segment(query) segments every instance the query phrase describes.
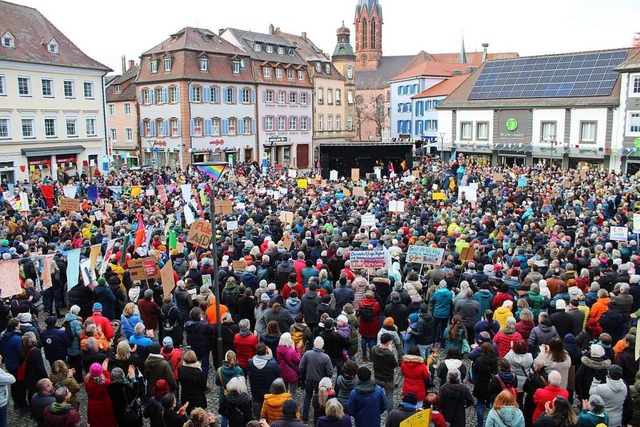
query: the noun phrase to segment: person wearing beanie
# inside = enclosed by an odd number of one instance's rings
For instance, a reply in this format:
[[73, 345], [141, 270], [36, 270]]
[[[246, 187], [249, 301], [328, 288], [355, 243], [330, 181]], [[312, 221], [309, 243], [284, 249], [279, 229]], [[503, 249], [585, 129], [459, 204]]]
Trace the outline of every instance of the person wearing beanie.
[[[577, 426], [587, 426], [610, 425], [609, 415], [605, 411], [605, 405], [604, 400], [597, 394], [584, 399], [581, 411], [578, 415], [578, 421]], [[632, 425], [637, 425], [634, 423], [628, 423]]]
[[146, 289], [144, 292], [144, 298], [138, 299], [138, 308], [140, 316], [144, 324], [148, 330], [152, 330], [155, 333], [158, 329], [158, 320], [161, 315], [160, 307], [156, 303], [153, 298], [154, 294], [152, 289]]
[[56, 316], [50, 316], [45, 319], [46, 329], [40, 332], [41, 342], [44, 348], [46, 358], [49, 362], [50, 366], [53, 366], [53, 363], [58, 360], [66, 360], [68, 349], [71, 343], [66, 332], [56, 325], [57, 320]]
[[394, 319], [391, 317], [386, 317], [380, 330], [377, 335], [377, 344], [381, 344], [381, 336], [386, 333], [390, 334], [392, 338], [393, 344], [390, 348], [398, 364], [402, 357], [403, 352], [402, 341], [400, 335], [399, 330], [395, 323]]
[[627, 386], [622, 379], [623, 370], [620, 366], [614, 364], [608, 367], [606, 380], [604, 382], [596, 378], [594, 378], [589, 391], [589, 395], [599, 395], [602, 399], [604, 403], [604, 411], [609, 415], [609, 426], [613, 427], [622, 425], [623, 417], [624, 403], [627, 398], [628, 390]]
[[399, 427], [402, 422], [413, 415], [419, 410], [417, 405], [418, 403], [418, 399], [415, 393], [409, 392], [402, 397], [402, 403], [395, 408], [389, 412], [386, 423], [386, 427]]
[[174, 346], [173, 339], [169, 336], [165, 336], [162, 343], [164, 345], [161, 349], [161, 355], [171, 364], [173, 372], [176, 372], [181, 363], [183, 353], [181, 349]]
[[[115, 304], [117, 303], [117, 299], [111, 289], [107, 285], [107, 280], [103, 277], [98, 278], [98, 285], [94, 289], [94, 301], [102, 306], [101, 311], [103, 316], [110, 320], [116, 319], [115, 308]], [[95, 310], [95, 303], [94, 305], [94, 312]]]
[[102, 364], [94, 363], [90, 366], [88, 375], [85, 377], [84, 382], [88, 403], [87, 409], [88, 423], [93, 426], [104, 427], [115, 427], [117, 424], [115, 417], [111, 400], [109, 396], [108, 390], [111, 380], [110, 372], [107, 370], [108, 362], [107, 358]]
[[381, 421], [381, 414], [388, 409], [387, 399], [383, 388], [371, 381], [371, 372], [368, 368], [363, 366], [358, 369], [357, 375], [359, 382], [352, 391], [350, 395], [347, 407], [348, 411], [355, 419], [355, 427], [364, 427], [379, 426]]
[[102, 315], [103, 305], [99, 302], [95, 302], [93, 305], [93, 314], [86, 320], [88, 321], [92, 320], [101, 330], [105, 337], [109, 341], [114, 338], [114, 333], [113, 328], [110, 319]]
[[171, 363], [166, 360], [161, 353], [161, 345], [157, 342], [153, 342], [150, 347], [148, 356], [144, 363], [144, 367], [145, 377], [147, 381], [147, 395], [150, 395], [153, 385], [160, 379], [165, 380], [171, 389], [175, 391], [177, 387]]
[[400, 293], [396, 291], [392, 291], [390, 297], [390, 301], [385, 307], [383, 313], [384, 317], [393, 319], [399, 331], [405, 331], [408, 326], [408, 320], [407, 320], [409, 313], [407, 306], [402, 303]]

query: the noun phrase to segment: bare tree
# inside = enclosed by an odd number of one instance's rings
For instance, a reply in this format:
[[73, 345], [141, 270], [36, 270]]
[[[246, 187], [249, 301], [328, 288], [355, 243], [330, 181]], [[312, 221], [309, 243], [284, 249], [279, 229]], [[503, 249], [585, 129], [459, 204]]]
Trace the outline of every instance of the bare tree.
[[356, 97], [357, 138], [362, 141], [362, 125], [370, 120], [376, 124], [376, 137], [380, 139], [388, 114], [388, 107], [385, 98], [382, 94], [370, 94], [367, 104], [361, 95]]

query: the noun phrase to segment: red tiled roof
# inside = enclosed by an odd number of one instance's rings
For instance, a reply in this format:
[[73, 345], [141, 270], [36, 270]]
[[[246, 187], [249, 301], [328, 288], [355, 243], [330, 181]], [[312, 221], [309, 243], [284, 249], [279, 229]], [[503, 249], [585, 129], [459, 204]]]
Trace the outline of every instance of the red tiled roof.
[[183, 50], [192, 50], [202, 52], [231, 55], [238, 55], [247, 56], [244, 52], [209, 30], [190, 27], [185, 27], [154, 47], [142, 54], [143, 56]]
[[[460, 53], [436, 53], [431, 55], [435, 61], [442, 62], [459, 62], [460, 57]], [[478, 66], [482, 64], [482, 58], [483, 52], [472, 52], [470, 53], [466, 53], [467, 62], [459, 65], [474, 66]], [[504, 52], [502, 53], [488, 53], [487, 60], [508, 59], [518, 58], [519, 54], [515, 52]]]
[[419, 63], [412, 67], [406, 69], [392, 78], [391, 81], [398, 80], [408, 79], [421, 76], [431, 76], [446, 77], [453, 76], [456, 70], [466, 74], [470, 65], [469, 64], [436, 62], [432, 61], [424, 61], [426, 62]]
[[[108, 67], [92, 59], [84, 53], [36, 9], [0, 0], [0, 26], [3, 30], [2, 33], [9, 31], [14, 38], [14, 48], [0, 47], [0, 60], [22, 62], [96, 70], [111, 71]], [[46, 44], [53, 39], [57, 42], [59, 49], [57, 54], [48, 52]]]
[[[131, 101], [136, 99], [136, 92], [133, 83], [138, 74], [139, 66], [136, 65], [131, 67], [122, 75], [112, 80], [105, 89], [107, 102]], [[120, 86], [121, 91], [118, 93], [115, 92], [115, 86]]]
[[429, 88], [417, 95], [411, 98], [413, 99], [417, 99], [434, 97], [447, 96], [451, 93], [469, 77], [469, 73], [465, 75], [453, 76]]

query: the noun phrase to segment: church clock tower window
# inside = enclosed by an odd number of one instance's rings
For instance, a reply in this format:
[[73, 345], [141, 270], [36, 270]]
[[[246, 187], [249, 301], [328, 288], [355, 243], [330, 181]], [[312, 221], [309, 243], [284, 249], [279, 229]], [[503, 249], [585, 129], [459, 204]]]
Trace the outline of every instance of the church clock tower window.
[[365, 49], [368, 47], [367, 28], [367, 23], [366, 19], [363, 19], [362, 22], [362, 48]]
[[375, 49], [376, 47], [376, 22], [377, 21], [373, 20], [371, 22], [371, 41], [370, 45], [371, 49]]

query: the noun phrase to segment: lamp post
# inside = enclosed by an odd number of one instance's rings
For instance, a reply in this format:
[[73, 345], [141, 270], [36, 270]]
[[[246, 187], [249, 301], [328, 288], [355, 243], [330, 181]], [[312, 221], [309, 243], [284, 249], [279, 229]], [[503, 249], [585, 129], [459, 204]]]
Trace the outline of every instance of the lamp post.
[[[213, 193], [214, 189], [210, 184], [210, 195], [209, 195], [212, 235], [213, 267], [213, 279], [215, 300], [216, 312], [216, 328], [217, 340], [216, 338], [218, 362], [222, 363], [223, 357], [223, 348], [222, 331], [220, 313], [220, 289], [218, 281], [219, 274], [218, 269], [217, 246], [216, 231], [215, 198]], [[222, 167], [226, 171], [228, 168], [228, 162], [206, 162], [194, 164], [201, 173], [212, 181], [214, 186], [219, 182], [223, 175], [221, 174], [217, 179], [212, 177], [211, 175], [203, 170], [209, 167]]]

